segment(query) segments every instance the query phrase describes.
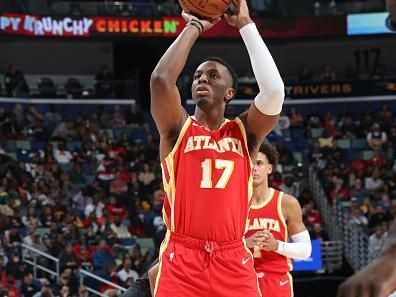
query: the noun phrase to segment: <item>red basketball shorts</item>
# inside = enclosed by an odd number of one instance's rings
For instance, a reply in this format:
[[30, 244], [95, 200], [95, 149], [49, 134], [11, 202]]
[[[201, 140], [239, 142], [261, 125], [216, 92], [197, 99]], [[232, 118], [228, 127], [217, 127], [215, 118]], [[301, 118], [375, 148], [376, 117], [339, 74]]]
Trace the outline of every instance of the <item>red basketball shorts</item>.
[[259, 283], [261, 293], [263, 297], [294, 297], [293, 288], [293, 283], [292, 276], [288, 273], [281, 274], [280, 273], [257, 272]]
[[173, 233], [168, 233], [161, 247], [159, 272], [157, 276], [155, 290], [155, 297], [259, 297], [261, 296], [258, 286], [257, 276], [254, 269], [254, 265], [252, 255], [244, 246], [242, 240], [220, 243], [195, 239], [187, 236]]

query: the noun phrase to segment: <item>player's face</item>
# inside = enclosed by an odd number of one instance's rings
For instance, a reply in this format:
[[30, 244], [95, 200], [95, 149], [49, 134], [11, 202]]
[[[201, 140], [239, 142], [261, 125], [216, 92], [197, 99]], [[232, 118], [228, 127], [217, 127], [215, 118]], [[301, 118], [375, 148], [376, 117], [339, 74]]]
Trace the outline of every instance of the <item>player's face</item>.
[[208, 61], [201, 64], [194, 73], [192, 87], [191, 86], [192, 97], [196, 104], [201, 108], [207, 108], [216, 105], [225, 105], [231, 99], [232, 99], [235, 91], [232, 87], [232, 78], [227, 68], [223, 65], [214, 61]]
[[263, 153], [259, 152], [256, 159], [255, 165], [253, 171], [253, 186], [257, 186], [261, 184], [268, 179], [268, 175], [271, 174], [272, 170], [272, 166], [268, 161], [267, 157]]

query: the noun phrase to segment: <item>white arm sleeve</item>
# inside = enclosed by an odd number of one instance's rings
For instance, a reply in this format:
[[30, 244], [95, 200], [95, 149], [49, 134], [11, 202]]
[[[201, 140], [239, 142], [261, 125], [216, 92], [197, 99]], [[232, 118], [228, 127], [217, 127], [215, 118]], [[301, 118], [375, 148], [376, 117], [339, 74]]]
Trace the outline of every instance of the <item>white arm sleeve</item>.
[[259, 110], [263, 113], [269, 115], [278, 115], [281, 111], [284, 98], [284, 84], [274, 61], [269, 51], [261, 37], [254, 23], [246, 25], [240, 29], [240, 33], [247, 49], [250, 58], [253, 71], [259, 87], [260, 92], [257, 95], [254, 101], [257, 108]]
[[312, 249], [311, 242], [309, 234], [307, 230], [304, 231], [291, 236], [293, 243], [278, 241], [279, 243], [278, 250], [276, 250], [277, 253], [290, 258], [296, 259], [300, 259], [304, 260], [310, 257]]

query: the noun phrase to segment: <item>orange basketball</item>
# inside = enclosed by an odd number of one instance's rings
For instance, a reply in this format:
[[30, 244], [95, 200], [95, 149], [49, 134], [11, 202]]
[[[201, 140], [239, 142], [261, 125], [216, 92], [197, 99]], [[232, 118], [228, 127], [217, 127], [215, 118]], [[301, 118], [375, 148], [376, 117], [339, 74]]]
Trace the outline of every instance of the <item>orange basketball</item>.
[[178, 0], [183, 10], [198, 17], [209, 19], [215, 19], [225, 13], [232, 2], [232, 0]]

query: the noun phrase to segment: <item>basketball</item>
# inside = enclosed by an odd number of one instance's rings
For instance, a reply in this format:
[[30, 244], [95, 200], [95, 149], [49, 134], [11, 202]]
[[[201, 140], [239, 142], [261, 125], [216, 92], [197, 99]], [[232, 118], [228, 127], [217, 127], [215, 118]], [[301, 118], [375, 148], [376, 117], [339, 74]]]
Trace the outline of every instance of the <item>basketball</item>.
[[183, 10], [186, 12], [202, 18], [211, 19], [215, 19], [224, 14], [227, 10], [229, 6], [232, 2], [232, 0], [178, 0]]

